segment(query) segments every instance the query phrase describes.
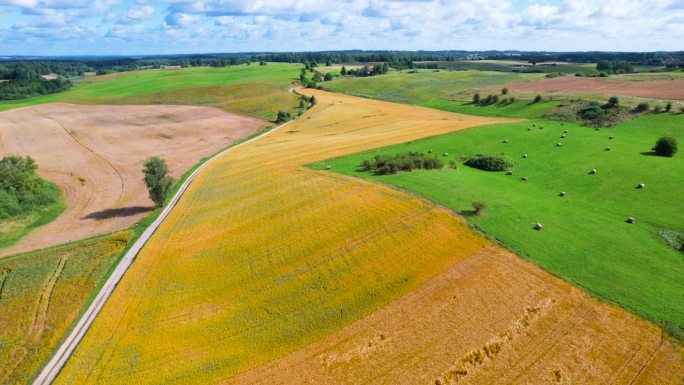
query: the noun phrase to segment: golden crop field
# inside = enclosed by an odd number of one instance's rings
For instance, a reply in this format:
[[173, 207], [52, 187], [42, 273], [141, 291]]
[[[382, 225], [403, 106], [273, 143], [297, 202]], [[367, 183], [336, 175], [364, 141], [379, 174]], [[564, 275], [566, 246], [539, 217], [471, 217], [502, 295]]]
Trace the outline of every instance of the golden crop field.
[[130, 237], [128, 230], [66, 245], [0, 259], [0, 384], [14, 384], [27, 383], [49, 356], [83, 307], [91, 293], [127, 244]]
[[[312, 111], [277, 131], [222, 156], [202, 172], [136, 260], [58, 378], [59, 384], [166, 384], [204, 384], [227, 380], [330, 336], [406, 295], [432, 282], [454, 266], [489, 248], [490, 242], [468, 228], [463, 220], [427, 201], [391, 188], [331, 173], [311, 170], [303, 165], [336, 156], [503, 120], [459, 115], [422, 108], [312, 91], [320, 102]], [[500, 299], [490, 305], [473, 298], [454, 308], [464, 314], [488, 314], [489, 322], [477, 323], [466, 320], [455, 327], [478, 337], [454, 351], [460, 351], [503, 330], [520, 330], [511, 325], [503, 325], [491, 314], [506, 314], [502, 322], [514, 321], [536, 330], [533, 313], [540, 312], [539, 321], [552, 331], [565, 307], [547, 305], [546, 286], [559, 285], [556, 279], [533, 265], [523, 263], [492, 277], [465, 276], [461, 278], [470, 288], [468, 293], [491, 292], [490, 279], [515, 282], [522, 290], [496, 292]], [[645, 351], [675, 355], [669, 342], [661, 343], [659, 329], [613, 307], [582, 297], [583, 323], [575, 333], [580, 337], [593, 333], [602, 337], [584, 341], [592, 352], [626, 351], [636, 346], [595, 329], [597, 322], [646, 336]], [[444, 379], [454, 362], [446, 360], [431, 365], [428, 375]], [[675, 375], [683, 370], [676, 360], [652, 360]], [[563, 290], [555, 290], [555, 297], [577, 295], [566, 283]], [[486, 269], [487, 258], [479, 258], [485, 266], [465, 267], [463, 274]], [[638, 355], [636, 363], [645, 367], [650, 361]], [[373, 365], [355, 357], [350, 364]], [[536, 285], [536, 298], [525, 296]], [[372, 381], [373, 377], [359, 377], [355, 382]]]

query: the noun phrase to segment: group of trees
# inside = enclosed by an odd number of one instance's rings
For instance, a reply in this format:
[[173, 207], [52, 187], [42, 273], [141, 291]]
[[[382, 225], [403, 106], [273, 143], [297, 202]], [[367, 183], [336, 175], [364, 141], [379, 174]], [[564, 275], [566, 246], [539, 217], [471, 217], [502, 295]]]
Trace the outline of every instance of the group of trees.
[[72, 85], [70, 81], [60, 78], [49, 80], [45, 80], [40, 78], [33, 80], [12, 80], [0, 82], [0, 100], [12, 100], [25, 98], [38, 95], [43, 95], [60, 92], [69, 89]]
[[36, 173], [37, 165], [31, 157], [11, 156], [5, 156], [0, 161], [0, 219], [3, 219], [29, 213], [34, 210], [56, 203], [59, 198], [59, 190], [55, 185], [48, 182], [39, 177]]
[[597, 71], [601, 71], [610, 73], [615, 74], [627, 73], [631, 73], [634, 71], [634, 67], [630, 62], [622, 60], [602, 60], [597, 63], [596, 67]]
[[388, 155], [377, 155], [371, 160], [364, 160], [360, 167], [365, 171], [372, 172], [378, 175], [383, 175], [394, 174], [401, 171], [411, 171], [415, 169], [439, 169], [445, 166], [437, 157], [430, 157], [418, 152], [409, 152], [407, 153], [397, 154], [392, 156]]
[[[518, 100], [514, 97], [504, 98], [500, 98], [499, 95], [487, 95], [486, 97], [482, 98], [478, 92], [473, 95], [472, 102], [473, 104], [477, 104], [481, 106], [486, 106], [496, 104], [508, 104], [513, 103]], [[508, 95], [509, 90], [505, 87], [502, 91], [502, 95]]]

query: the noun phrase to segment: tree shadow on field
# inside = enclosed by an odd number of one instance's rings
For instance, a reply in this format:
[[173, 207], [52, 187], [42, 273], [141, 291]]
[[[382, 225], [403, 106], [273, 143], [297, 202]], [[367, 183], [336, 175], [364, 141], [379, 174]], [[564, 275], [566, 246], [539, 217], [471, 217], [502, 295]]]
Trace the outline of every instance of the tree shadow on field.
[[102, 220], [109, 219], [117, 217], [125, 217], [150, 212], [154, 210], [153, 206], [146, 207], [142, 206], [132, 206], [130, 207], [116, 208], [108, 209], [91, 213], [81, 218], [81, 219]]
[[650, 150], [652, 151], [648, 151], [640, 152], [641, 155], [648, 156], [658, 156], [658, 154], [654, 151]]

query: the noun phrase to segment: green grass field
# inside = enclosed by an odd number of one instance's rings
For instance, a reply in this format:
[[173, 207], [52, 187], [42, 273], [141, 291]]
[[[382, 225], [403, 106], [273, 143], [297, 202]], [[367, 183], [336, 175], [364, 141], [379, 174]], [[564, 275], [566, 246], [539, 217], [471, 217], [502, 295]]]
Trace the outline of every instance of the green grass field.
[[88, 104], [182, 104], [218, 107], [228, 111], [273, 120], [279, 110], [295, 111], [299, 101], [298, 96], [288, 93], [288, 84], [298, 79], [300, 65], [292, 64], [270, 63], [266, 66], [244, 65], [219, 68], [201, 67], [182, 69], [150, 70], [127, 72], [89, 78], [77, 83], [68, 91], [61, 93], [12, 101], [0, 101], [0, 111], [25, 106], [59, 101], [64, 102]]
[[524, 74], [489, 71], [448, 71], [434, 72], [430, 70], [421, 70], [417, 73], [400, 72], [391, 72], [385, 75], [364, 78], [356, 77], [346, 77], [323, 83], [324, 88], [336, 92], [340, 92], [358, 96], [403, 103], [425, 105], [436, 100], [469, 100], [472, 88], [502, 87], [507, 84], [524, 81], [542, 79], [545, 74]]
[[44, 250], [0, 259], [0, 384], [11, 384], [28, 383], [52, 352], [79, 314], [95, 287], [99, 285], [130, 239], [129, 230]]
[[[668, 245], [659, 235], [660, 230], [673, 230], [684, 234], [684, 202], [681, 197], [684, 154], [668, 159], [651, 155], [650, 150], [659, 136], [674, 136], [684, 144], [684, 115], [652, 114], [598, 132], [592, 128], [543, 120], [522, 123], [482, 127], [319, 163], [315, 166], [321, 169], [330, 164], [333, 171], [386, 183], [417, 193], [466, 216], [469, 222], [519, 254], [602, 298], [619, 304], [647, 318], [661, 323], [677, 334], [684, 329], [684, 279], [684, 255]], [[514, 159], [513, 175], [508, 176], [503, 172], [486, 172], [459, 165], [457, 170], [446, 168], [436, 171], [417, 171], [386, 176], [377, 176], [358, 170], [359, 163], [379, 153], [390, 154], [412, 151], [427, 152], [431, 150], [445, 161], [481, 153], [505, 153]], [[473, 216], [471, 203], [480, 200], [487, 202], [486, 216]], [[545, 226], [541, 232], [532, 229], [537, 221]], [[636, 217], [636, 224], [626, 224], [626, 217]], [[636, 189], [638, 183], [646, 183], [646, 189]], [[559, 138], [566, 128], [569, 132], [567, 138]], [[595, 167], [598, 171], [595, 176], [588, 173]], [[521, 181], [521, 176], [529, 176], [528, 182]], [[564, 197], [559, 196], [560, 190], [568, 194]], [[554, 147], [560, 141], [563, 147]], [[530, 157], [522, 159], [524, 152]]]

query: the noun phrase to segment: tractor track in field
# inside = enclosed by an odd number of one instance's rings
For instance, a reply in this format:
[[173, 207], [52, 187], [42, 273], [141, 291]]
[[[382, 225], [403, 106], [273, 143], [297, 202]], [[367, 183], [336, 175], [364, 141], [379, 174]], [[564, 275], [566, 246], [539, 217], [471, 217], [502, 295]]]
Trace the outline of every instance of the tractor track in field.
[[233, 150], [285, 127], [289, 123], [285, 123], [267, 132], [223, 150], [210, 158], [195, 170], [180, 187], [164, 209], [133, 244], [120, 261], [98, 293], [71, 331], [57, 349], [54, 354], [32, 383], [35, 385], [47, 385], [53, 382], [86, 333], [124, 275], [133, 262], [140, 251], [150, 238], [164, 221], [199, 173], [216, 159]]
[[125, 185], [124, 178], [120, 171], [108, 160], [100, 154], [95, 151], [91, 148], [86, 145], [82, 142], [63, 124], [59, 121], [55, 119], [38, 112], [35, 108], [31, 108], [31, 110], [38, 115], [46, 119], [54, 122], [60, 126], [76, 143], [89, 152], [106, 163], [117, 175], [120, 183], [119, 200], [120, 201], [124, 194]]

